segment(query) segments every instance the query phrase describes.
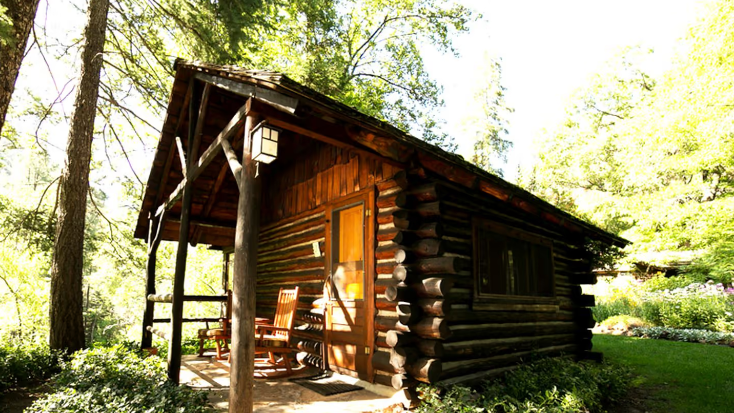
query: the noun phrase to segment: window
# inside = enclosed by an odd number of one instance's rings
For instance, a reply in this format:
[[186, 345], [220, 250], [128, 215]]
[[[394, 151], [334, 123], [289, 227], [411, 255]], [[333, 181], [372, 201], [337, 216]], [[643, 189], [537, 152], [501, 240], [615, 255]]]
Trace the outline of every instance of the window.
[[498, 296], [535, 297], [554, 297], [554, 270], [552, 244], [550, 240], [491, 221], [477, 219], [474, 223], [476, 297]]
[[362, 300], [364, 296], [364, 234], [363, 230], [364, 222], [364, 205], [360, 203], [333, 211], [331, 232], [332, 246], [331, 256], [332, 258], [331, 267], [333, 271], [332, 277], [333, 289], [336, 294], [335, 298], [351, 300]]

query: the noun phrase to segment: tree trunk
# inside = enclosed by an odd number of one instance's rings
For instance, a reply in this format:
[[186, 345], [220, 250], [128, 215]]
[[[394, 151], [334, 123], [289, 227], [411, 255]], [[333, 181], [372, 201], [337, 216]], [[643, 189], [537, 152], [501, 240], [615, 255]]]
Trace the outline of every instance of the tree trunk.
[[88, 22], [84, 34], [85, 42], [82, 53], [82, 64], [68, 140], [64, 170], [60, 182], [60, 196], [57, 227], [51, 271], [50, 336], [50, 348], [55, 349], [63, 349], [71, 353], [84, 347], [85, 341], [82, 307], [83, 296], [82, 292], [83, 250], [86, 204], [89, 187], [89, 178], [92, 142], [104, 43], [109, 0], [91, 0], [87, 14]]
[[33, 24], [39, 2], [39, 0], [3, 0], [2, 3], [7, 9], [6, 13], [13, 23], [12, 38], [5, 45], [0, 42], [0, 83], [0, 132], [2, 132], [7, 111], [13, 92], [26, 47], [28, 37]]

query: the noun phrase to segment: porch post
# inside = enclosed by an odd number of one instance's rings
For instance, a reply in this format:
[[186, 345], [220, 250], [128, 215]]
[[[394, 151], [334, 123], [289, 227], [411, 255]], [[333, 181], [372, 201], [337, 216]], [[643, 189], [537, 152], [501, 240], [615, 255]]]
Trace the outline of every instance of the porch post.
[[[179, 236], [175, 267], [171, 316], [171, 331], [169, 343], [168, 362], [168, 379], [175, 383], [179, 383], [181, 360], [181, 353], [184, 285], [189, 238], [191, 205], [194, 179], [190, 176], [192, 171], [195, 158], [195, 153], [193, 149], [197, 120], [195, 114], [196, 104], [195, 93], [193, 93], [189, 102], [188, 127], [188, 157], [185, 164], [184, 178], [185, 182], [183, 190], [179, 229]], [[191, 92], [195, 92], [196, 88], [193, 84]]]
[[251, 130], [255, 124], [256, 119], [248, 113], [245, 125], [241, 178], [239, 182], [239, 194], [234, 255], [232, 331], [229, 406], [229, 413], [252, 413], [253, 407], [254, 366], [255, 298], [258, 235], [259, 231], [261, 188], [260, 179], [256, 177], [256, 164], [251, 158]]
[[143, 317], [142, 335], [141, 344], [141, 349], [152, 347], [152, 333], [147, 331], [147, 327], [152, 325], [152, 321], [154, 317], [154, 311], [155, 303], [147, 299], [148, 295], [156, 293], [155, 282], [156, 284], [156, 275], [157, 249], [160, 243], [160, 232], [157, 227], [164, 225], [163, 214], [156, 216], [151, 212], [149, 222], [149, 230], [146, 273], [145, 304], [145, 309]]

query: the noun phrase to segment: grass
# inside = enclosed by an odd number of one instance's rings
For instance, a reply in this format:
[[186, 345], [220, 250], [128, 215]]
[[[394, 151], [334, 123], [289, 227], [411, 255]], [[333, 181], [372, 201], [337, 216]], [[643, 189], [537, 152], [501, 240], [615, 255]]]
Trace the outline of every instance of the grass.
[[595, 335], [593, 341], [595, 351], [603, 352], [606, 360], [630, 366], [637, 376], [634, 384], [643, 393], [651, 396], [647, 401], [648, 408], [657, 413], [729, 413], [734, 411], [734, 348], [712, 345], [605, 335]]

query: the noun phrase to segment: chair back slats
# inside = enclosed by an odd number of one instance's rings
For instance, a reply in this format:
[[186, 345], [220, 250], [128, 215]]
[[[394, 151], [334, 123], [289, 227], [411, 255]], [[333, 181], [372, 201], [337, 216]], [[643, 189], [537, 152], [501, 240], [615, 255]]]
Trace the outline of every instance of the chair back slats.
[[288, 332], [284, 331], [275, 331], [274, 335], [285, 338], [285, 339], [289, 338], [289, 332], [293, 328], [294, 320], [298, 302], [299, 288], [295, 287], [294, 289], [281, 289], [279, 293], [275, 316], [274, 319], [274, 326], [282, 328], [288, 328]]

